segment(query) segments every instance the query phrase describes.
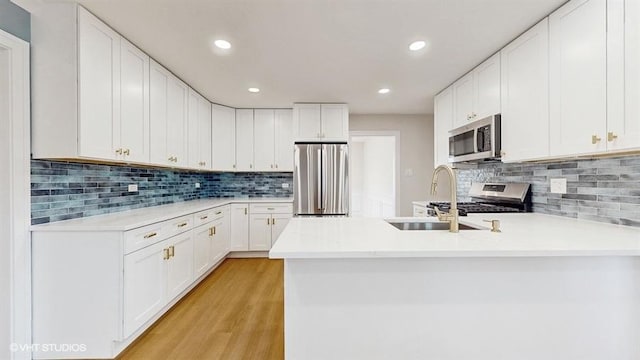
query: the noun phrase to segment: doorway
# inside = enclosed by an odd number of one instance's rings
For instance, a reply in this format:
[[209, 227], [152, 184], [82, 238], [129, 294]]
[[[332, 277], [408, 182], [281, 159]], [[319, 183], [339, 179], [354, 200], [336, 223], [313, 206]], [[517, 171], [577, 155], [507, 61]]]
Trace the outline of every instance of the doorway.
[[355, 131], [350, 133], [351, 212], [353, 217], [395, 217], [398, 206], [397, 202], [399, 198], [398, 190], [399, 148], [399, 132], [391, 131]]
[[0, 255], [0, 359], [31, 359], [30, 349], [20, 350], [18, 346], [29, 345], [31, 341], [30, 294], [30, 195], [30, 159], [29, 64], [29, 44], [5, 32], [0, 30], [0, 166], [3, 170], [0, 174], [0, 246], [3, 250]]

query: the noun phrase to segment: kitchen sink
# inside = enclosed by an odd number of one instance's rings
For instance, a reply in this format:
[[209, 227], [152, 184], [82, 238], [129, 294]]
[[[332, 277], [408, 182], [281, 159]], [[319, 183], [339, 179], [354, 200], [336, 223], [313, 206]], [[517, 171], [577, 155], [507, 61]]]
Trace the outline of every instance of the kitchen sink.
[[[448, 222], [412, 221], [399, 221], [387, 220], [388, 223], [393, 226], [400, 230], [449, 230], [450, 225]], [[479, 230], [484, 229], [461, 223], [459, 223], [459, 230]]]

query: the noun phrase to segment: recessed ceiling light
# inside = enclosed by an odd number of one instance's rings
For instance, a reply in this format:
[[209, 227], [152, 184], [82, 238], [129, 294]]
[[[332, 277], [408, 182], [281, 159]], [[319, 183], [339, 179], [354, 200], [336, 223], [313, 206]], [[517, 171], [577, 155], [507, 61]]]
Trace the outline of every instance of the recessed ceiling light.
[[390, 92], [390, 89], [388, 88], [382, 88], [378, 90], [378, 93], [381, 94], [386, 94]]
[[260, 89], [259, 88], [251, 87], [253, 88], [249, 88], [248, 91], [252, 93], [256, 93], [260, 92]]
[[230, 49], [231, 47], [231, 43], [225, 40], [219, 39], [220, 40], [215, 40], [214, 43], [218, 48], [223, 49]]
[[414, 41], [416, 42], [412, 42], [409, 46], [409, 49], [412, 51], [417, 51], [425, 47], [426, 46], [426, 42], [424, 41]]

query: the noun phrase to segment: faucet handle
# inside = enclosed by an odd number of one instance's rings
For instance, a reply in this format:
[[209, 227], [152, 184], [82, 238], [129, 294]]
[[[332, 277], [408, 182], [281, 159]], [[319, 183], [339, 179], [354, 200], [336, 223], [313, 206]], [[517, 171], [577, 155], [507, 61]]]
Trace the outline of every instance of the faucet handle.
[[485, 219], [482, 221], [486, 222], [490, 222], [492, 227], [491, 232], [501, 232], [500, 227], [500, 220], [495, 219], [491, 220], [487, 220]]

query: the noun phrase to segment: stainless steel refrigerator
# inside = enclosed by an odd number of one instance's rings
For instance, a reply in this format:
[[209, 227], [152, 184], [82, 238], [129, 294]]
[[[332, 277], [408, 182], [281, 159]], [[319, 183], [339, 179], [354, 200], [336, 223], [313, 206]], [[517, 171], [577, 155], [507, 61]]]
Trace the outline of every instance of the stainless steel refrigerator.
[[303, 215], [318, 216], [341, 215], [345, 216], [349, 214], [349, 191], [348, 170], [349, 166], [348, 153], [348, 145], [344, 143], [296, 143], [294, 150], [294, 177], [293, 181], [294, 199], [294, 215], [305, 216]]

